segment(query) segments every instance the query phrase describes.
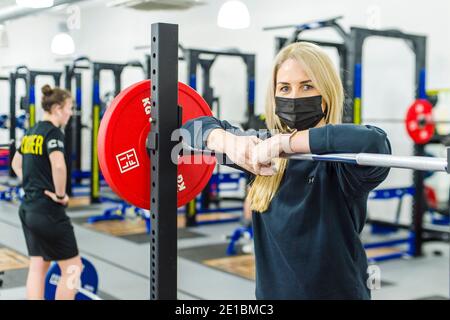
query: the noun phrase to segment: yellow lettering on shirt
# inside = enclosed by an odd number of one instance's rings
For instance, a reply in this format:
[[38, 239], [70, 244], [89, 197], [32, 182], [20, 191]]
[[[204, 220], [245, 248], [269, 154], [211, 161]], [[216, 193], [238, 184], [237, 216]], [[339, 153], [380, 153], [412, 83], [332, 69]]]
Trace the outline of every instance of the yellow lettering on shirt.
[[43, 136], [39, 135], [37, 137], [36, 135], [35, 148], [35, 153], [33, 154], [42, 155], [42, 148], [43, 140], [44, 140]]
[[24, 136], [22, 142], [21, 146], [21, 150], [22, 154], [42, 155], [43, 150], [42, 147], [44, 139], [45, 138], [41, 135], [32, 135], [28, 136]]

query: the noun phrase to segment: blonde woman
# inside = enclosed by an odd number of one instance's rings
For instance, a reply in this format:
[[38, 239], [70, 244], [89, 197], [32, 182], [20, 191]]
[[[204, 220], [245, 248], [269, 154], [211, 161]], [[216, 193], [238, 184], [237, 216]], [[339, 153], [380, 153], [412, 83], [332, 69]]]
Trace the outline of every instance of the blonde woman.
[[[357, 153], [361, 152], [391, 154], [390, 143], [382, 129], [371, 126], [340, 124], [343, 107], [343, 89], [341, 81], [329, 57], [320, 47], [305, 41], [286, 46], [276, 57], [266, 99], [266, 123], [271, 132], [268, 137], [255, 132], [245, 133], [223, 121], [210, 117], [203, 117], [192, 120], [183, 126], [193, 136], [189, 143], [196, 148], [207, 148], [226, 155], [234, 164], [255, 175], [248, 196], [252, 212], [256, 265], [256, 299], [371, 299], [370, 291], [368, 287], [367, 258], [359, 236], [365, 224], [368, 194], [387, 177], [389, 170], [385, 168], [366, 167], [342, 163], [298, 161], [279, 158], [280, 153]], [[202, 124], [202, 131], [194, 130], [194, 122]]]

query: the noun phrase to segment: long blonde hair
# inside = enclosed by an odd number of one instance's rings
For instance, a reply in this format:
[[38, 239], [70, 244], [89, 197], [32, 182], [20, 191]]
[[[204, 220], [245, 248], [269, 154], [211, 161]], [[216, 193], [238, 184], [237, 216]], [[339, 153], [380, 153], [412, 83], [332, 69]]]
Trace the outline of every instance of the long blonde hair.
[[[290, 132], [290, 129], [280, 121], [279, 117], [275, 113], [275, 99], [276, 77], [278, 70], [282, 63], [289, 59], [294, 59], [300, 64], [314, 86], [322, 96], [327, 108], [327, 113], [325, 119], [326, 123], [336, 124], [341, 123], [343, 107], [344, 93], [341, 80], [331, 60], [324, 50], [314, 44], [307, 42], [298, 42], [289, 45], [282, 49], [276, 56], [269, 85], [267, 92], [265, 105], [266, 123], [268, 129], [284, 133]], [[278, 171], [274, 176], [257, 176], [251, 186], [248, 195], [250, 202], [251, 210], [258, 212], [263, 212], [267, 210], [271, 201], [279, 187], [289, 160], [278, 158], [275, 163]]]

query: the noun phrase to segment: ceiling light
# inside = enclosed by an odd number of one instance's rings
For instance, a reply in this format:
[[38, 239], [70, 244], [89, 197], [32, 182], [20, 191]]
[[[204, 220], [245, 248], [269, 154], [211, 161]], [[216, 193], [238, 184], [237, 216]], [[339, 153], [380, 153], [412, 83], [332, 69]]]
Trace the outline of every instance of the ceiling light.
[[61, 55], [69, 55], [74, 53], [75, 51], [75, 46], [73, 38], [67, 33], [63, 32], [62, 32], [55, 35], [51, 43], [51, 49], [54, 54]]
[[217, 21], [218, 26], [223, 28], [232, 29], [244, 29], [249, 27], [250, 23], [250, 17], [248, 9], [246, 5], [241, 1], [235, 0], [231, 0], [225, 2], [221, 7], [218, 14]]
[[16, 0], [16, 4], [23, 7], [34, 8], [45, 8], [52, 7], [54, 4], [54, 0]]

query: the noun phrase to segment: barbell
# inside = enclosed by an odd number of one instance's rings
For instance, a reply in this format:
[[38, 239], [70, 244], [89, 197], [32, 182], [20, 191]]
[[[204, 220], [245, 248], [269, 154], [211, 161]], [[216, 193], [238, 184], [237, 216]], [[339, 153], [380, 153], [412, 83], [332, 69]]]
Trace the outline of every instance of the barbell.
[[[152, 123], [151, 110], [155, 103], [150, 98], [151, 80], [144, 80], [133, 85], [122, 91], [112, 102], [110, 106], [106, 111], [100, 125], [98, 136], [98, 155], [100, 167], [103, 175], [108, 184], [115, 193], [126, 201], [139, 208], [150, 209], [150, 195], [151, 191], [150, 178], [151, 166], [147, 141]], [[337, 162], [348, 163], [357, 165], [402, 168], [417, 170], [449, 172], [449, 155], [445, 158], [419, 157], [412, 157], [378, 154], [358, 153], [360, 154], [326, 154], [322, 155], [308, 154], [298, 154], [282, 155], [292, 160]], [[208, 183], [214, 170], [216, 162], [216, 154], [202, 150], [197, 150], [184, 146], [179, 149], [190, 152], [178, 153], [177, 198], [178, 207], [182, 206], [196, 197]], [[181, 124], [201, 116], [212, 116], [211, 110], [201, 95], [189, 86], [179, 82], [178, 89], [178, 104], [182, 110]]]
[[[97, 294], [99, 281], [98, 276], [96, 269], [92, 263], [86, 258], [82, 257], [81, 259], [83, 268], [80, 277], [80, 285], [77, 289], [77, 293], [74, 300], [102, 300]], [[54, 300], [55, 298], [57, 285], [58, 285], [61, 275], [61, 271], [57, 263], [53, 263], [49, 269], [47, 273], [45, 281], [45, 285], [44, 296], [46, 300]]]
[[433, 137], [436, 130], [436, 125], [441, 124], [450, 124], [450, 121], [440, 120], [435, 120], [432, 113], [433, 107], [432, 103], [425, 99], [416, 99], [409, 107], [406, 114], [405, 119], [369, 119], [371, 118], [363, 119], [365, 123], [377, 122], [382, 123], [387, 123], [404, 124], [408, 134], [416, 144], [427, 144]]
[[447, 158], [422, 157], [418, 156], [413, 157], [409, 156], [402, 156], [379, 154], [364, 153], [352, 154], [327, 154], [323, 155], [309, 154], [295, 154], [287, 156], [289, 159], [298, 160], [320, 161], [349, 163], [357, 165], [396, 168], [410, 169], [422, 171], [433, 171], [450, 173], [448, 164], [450, 160], [450, 148], [447, 148]]

